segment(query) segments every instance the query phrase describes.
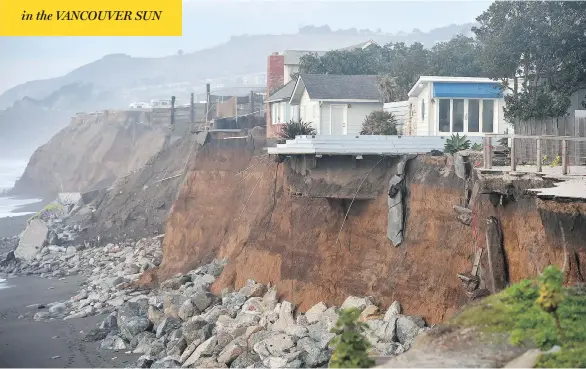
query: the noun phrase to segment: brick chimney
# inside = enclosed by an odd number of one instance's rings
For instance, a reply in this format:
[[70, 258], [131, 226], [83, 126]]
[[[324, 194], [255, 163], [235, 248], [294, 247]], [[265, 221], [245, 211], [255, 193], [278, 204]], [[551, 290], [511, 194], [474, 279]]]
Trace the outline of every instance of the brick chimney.
[[[268, 56], [267, 65], [267, 99], [269, 96], [270, 92], [283, 85], [284, 83], [284, 55], [279, 55], [278, 51], [271, 54], [273, 55]], [[266, 116], [267, 136], [273, 136], [276, 128], [272, 126], [271, 121], [271, 110], [269, 105], [267, 102]]]

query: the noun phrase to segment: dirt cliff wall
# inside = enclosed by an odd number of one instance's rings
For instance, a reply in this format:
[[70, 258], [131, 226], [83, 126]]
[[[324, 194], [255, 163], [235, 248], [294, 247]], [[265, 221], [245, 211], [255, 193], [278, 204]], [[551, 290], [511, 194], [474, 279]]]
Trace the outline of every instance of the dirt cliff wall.
[[[261, 282], [276, 284], [283, 295], [303, 310], [320, 301], [339, 305], [347, 295], [373, 295], [384, 307], [398, 299], [409, 314], [420, 314], [432, 323], [444, 320], [468, 301], [456, 274], [471, 270], [476, 245], [486, 243], [484, 232], [487, 216], [498, 215], [503, 225], [505, 251], [512, 281], [535, 275], [550, 263], [563, 264], [563, 249], [550, 229], [553, 219], [569, 216], [582, 227], [586, 227], [583, 218], [576, 218], [576, 213], [585, 214], [582, 204], [549, 204], [523, 194], [521, 189], [514, 204], [493, 206], [489, 194], [478, 193], [475, 198], [473, 227], [458, 222], [453, 206], [467, 203], [463, 180], [457, 177], [447, 157], [419, 157], [409, 162], [407, 168], [407, 206], [405, 240], [399, 247], [392, 246], [386, 235], [388, 205], [386, 192], [388, 180], [396, 169], [396, 163], [378, 179], [383, 192], [373, 200], [355, 200], [340, 233], [340, 228], [351, 200], [301, 197], [292, 196], [287, 180], [287, 161], [279, 163], [257, 153], [263, 142], [251, 140], [211, 141], [202, 148], [181, 189], [166, 226], [164, 245], [164, 259], [156, 277], [160, 280], [218, 257], [226, 257], [231, 261], [212, 288], [218, 293], [225, 287], [240, 287], [250, 278]], [[566, 230], [567, 242], [577, 255], [583, 253], [576, 224]], [[574, 269], [586, 267], [578, 256]]]
[[125, 175], [140, 168], [152, 157], [162, 149], [169, 129], [166, 125], [151, 119], [150, 113], [138, 111], [115, 111], [96, 114], [81, 114], [74, 117], [69, 125], [54, 136], [44, 145], [37, 149], [31, 158], [23, 175], [15, 185], [14, 193], [49, 194], [62, 191], [69, 192], [85, 191], [97, 187], [108, 187], [119, 175]]

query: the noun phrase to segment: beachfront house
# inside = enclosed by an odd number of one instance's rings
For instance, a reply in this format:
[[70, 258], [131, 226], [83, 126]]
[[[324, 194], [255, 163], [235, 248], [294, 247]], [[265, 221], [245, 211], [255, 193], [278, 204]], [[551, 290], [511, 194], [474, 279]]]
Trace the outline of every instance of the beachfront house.
[[289, 103], [293, 107], [299, 108], [299, 118], [304, 121], [311, 122], [319, 135], [358, 135], [362, 128], [362, 124], [369, 113], [376, 110], [382, 110], [383, 106], [382, 97], [378, 87], [378, 75], [336, 75], [326, 74], [322, 75], [300, 74], [297, 79], [293, 88]]
[[465, 134], [469, 136], [481, 136], [487, 133], [504, 133], [510, 125], [505, 121], [503, 109], [505, 105], [502, 89], [499, 82], [487, 78], [467, 77], [455, 77], [421, 76], [417, 82], [408, 93], [409, 99], [410, 119], [404, 129], [404, 134], [423, 136], [448, 136], [456, 133]]
[[291, 120], [299, 120], [299, 106], [294, 106], [290, 105], [290, 100], [297, 80], [291, 80], [286, 84], [277, 89], [270, 95], [266, 101], [268, 105], [270, 113], [270, 125], [276, 125], [285, 123]]

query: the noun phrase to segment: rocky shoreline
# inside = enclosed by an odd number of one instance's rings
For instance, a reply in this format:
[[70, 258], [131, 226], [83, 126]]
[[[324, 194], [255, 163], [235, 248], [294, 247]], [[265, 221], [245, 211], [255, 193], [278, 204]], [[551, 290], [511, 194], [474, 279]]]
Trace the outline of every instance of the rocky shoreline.
[[[130, 367], [150, 368], [187, 367], [275, 368], [292, 367], [327, 367], [332, 351], [328, 344], [333, 336], [330, 330], [336, 323], [340, 309], [355, 307], [361, 311], [360, 319], [368, 324], [367, 336], [373, 346], [370, 354], [374, 356], [393, 356], [407, 351], [418, 334], [428, 329], [423, 318], [401, 314], [401, 306], [397, 301], [383, 314], [370, 298], [351, 296], [339, 307], [329, 307], [322, 303], [317, 304], [304, 313], [297, 313], [290, 301], [279, 301], [277, 289], [251, 281], [238, 291], [224, 290], [220, 296], [213, 295], [209, 289], [228, 261], [217, 260], [184, 274], [174, 276], [155, 288], [142, 288], [135, 283], [143, 273], [157, 267], [162, 261], [161, 243], [164, 235], [97, 247], [75, 244], [76, 234], [82, 231], [75, 225], [64, 226], [60, 216], [41, 216], [28, 224], [43, 230], [35, 241], [41, 243], [24, 253], [12, 251], [0, 262], [0, 272], [12, 276], [32, 275], [52, 279], [61, 279], [73, 275], [83, 275], [86, 279], [78, 293], [67, 300], [29, 306], [32, 310], [18, 318], [43, 321], [79, 319], [99, 315], [106, 315], [103, 323], [80, 336], [85, 341], [100, 341], [99, 349], [143, 355]], [[20, 249], [26, 230], [17, 241]]]

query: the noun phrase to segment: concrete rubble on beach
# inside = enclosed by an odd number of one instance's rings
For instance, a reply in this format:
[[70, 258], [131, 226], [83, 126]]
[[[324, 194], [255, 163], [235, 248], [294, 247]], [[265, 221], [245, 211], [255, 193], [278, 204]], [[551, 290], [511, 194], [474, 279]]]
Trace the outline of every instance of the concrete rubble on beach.
[[[86, 341], [101, 341], [98, 349], [129, 352], [142, 355], [131, 367], [151, 368], [187, 367], [278, 368], [327, 366], [332, 352], [329, 343], [334, 334], [330, 332], [338, 318], [339, 308], [326, 306], [322, 301], [303, 313], [295, 313], [295, 306], [288, 301], [279, 301], [276, 289], [250, 280], [247, 285], [236, 291], [223, 290], [221, 297], [213, 295], [209, 289], [228, 261], [218, 260], [162, 282], [156, 289], [138, 287], [135, 283], [143, 273], [159, 266], [163, 257], [161, 242], [164, 235], [97, 247], [74, 245], [75, 234], [81, 230], [75, 226], [63, 227], [59, 216], [48, 219], [33, 219], [27, 230], [21, 234], [18, 253], [13, 251], [0, 263], [0, 272], [15, 275], [34, 275], [46, 278], [59, 278], [79, 274], [87, 278], [76, 295], [65, 301], [51, 302], [38, 306], [30, 315], [34, 320], [75, 319], [104, 314], [105, 318], [99, 326], [85, 333], [82, 339]], [[421, 318], [401, 314], [400, 304], [396, 301], [386, 312], [381, 312], [369, 297], [349, 296], [340, 308], [357, 307], [362, 313], [360, 319], [367, 323], [367, 336], [372, 345], [371, 354], [375, 356], [389, 356], [401, 354], [409, 349], [416, 336], [427, 329], [425, 321]]]

